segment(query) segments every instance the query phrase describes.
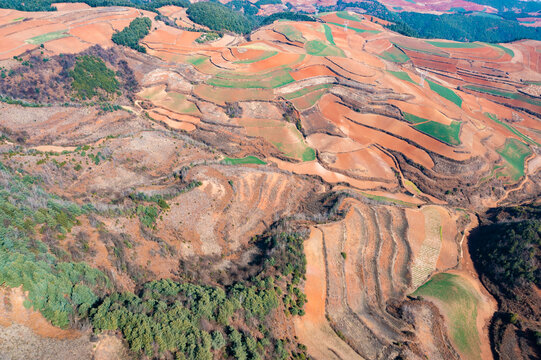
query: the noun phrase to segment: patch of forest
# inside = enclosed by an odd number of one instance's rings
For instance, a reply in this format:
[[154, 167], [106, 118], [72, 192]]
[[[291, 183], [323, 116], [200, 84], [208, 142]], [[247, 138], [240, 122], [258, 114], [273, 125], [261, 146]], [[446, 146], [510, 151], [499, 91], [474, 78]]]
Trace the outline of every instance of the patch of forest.
[[541, 301], [536, 290], [541, 284], [541, 206], [527, 205], [514, 207], [492, 209], [480, 217], [480, 226], [471, 233], [468, 243], [472, 259], [484, 285], [498, 301], [498, 310], [492, 319], [490, 328], [491, 344], [495, 358], [536, 358], [531, 356], [539, 352], [541, 344]]
[[[202, 282], [200, 278], [189, 280], [182, 274], [175, 280], [168, 279], [139, 283], [136, 292], [115, 292], [113, 283], [105, 273], [88, 265], [78, 253], [64, 251], [63, 242], [82, 216], [90, 219], [99, 213], [92, 204], [77, 205], [47, 192], [42, 186], [42, 180], [0, 163], [0, 220], [4, 226], [0, 230], [0, 277], [6, 287], [22, 287], [28, 294], [25, 306], [39, 311], [54, 325], [64, 328], [78, 324], [88, 324], [97, 332], [112, 330], [120, 331], [134, 355], [155, 358], [199, 359], [227, 358], [246, 359], [306, 359], [305, 347], [298, 343], [283, 330], [292, 315], [303, 315], [306, 298], [300, 287], [306, 271], [306, 260], [303, 249], [303, 236], [293, 233], [276, 232], [254, 239], [253, 245], [258, 251], [251, 264], [250, 276], [240, 277], [226, 284], [215, 281]], [[149, 197], [135, 193], [131, 198], [138, 210], [142, 203], [155, 203], [161, 208], [168, 208], [167, 201], [161, 197]], [[115, 243], [115, 256], [124, 257], [122, 242], [134, 246], [128, 238]], [[85, 239], [77, 237], [76, 241], [84, 241], [79, 251], [88, 253], [92, 251]], [[104, 225], [95, 221], [98, 228]]]
[[112, 36], [112, 40], [115, 44], [127, 46], [142, 53], [146, 53], [146, 48], [139, 44], [139, 41], [143, 38], [149, 33], [152, 23], [152, 21], [147, 17], [139, 17], [131, 21], [129, 25], [119, 32], [115, 32]]
[[119, 96], [125, 96], [130, 99], [138, 88], [138, 84], [134, 74], [126, 61], [118, 50], [112, 49], [105, 51], [102, 47], [96, 45], [84, 51], [78, 55], [68, 54], [62, 54], [50, 57], [46, 56], [41, 48], [14, 57], [18, 64], [8, 69], [0, 67], [0, 101], [28, 106], [67, 105], [84, 102], [91, 105], [117, 102]]
[[394, 23], [385, 27], [402, 34], [412, 37], [445, 39], [459, 41], [479, 41], [493, 43], [509, 42], [521, 39], [532, 39], [541, 40], [541, 28], [521, 26], [515, 19], [521, 15], [505, 16], [511, 12], [503, 13], [502, 18], [479, 16], [472, 12], [464, 12], [449, 14], [436, 15], [411, 12], [392, 12], [382, 4], [375, 0], [359, 2], [350, 2], [339, 0], [336, 5], [318, 8], [322, 11], [362, 10], [366, 14]]

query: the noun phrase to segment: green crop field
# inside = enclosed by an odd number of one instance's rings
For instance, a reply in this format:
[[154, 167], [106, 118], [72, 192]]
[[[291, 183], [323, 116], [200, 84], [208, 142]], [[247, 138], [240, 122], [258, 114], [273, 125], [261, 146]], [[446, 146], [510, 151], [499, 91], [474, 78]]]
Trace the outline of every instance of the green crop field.
[[451, 42], [435, 41], [431, 41], [427, 40], [426, 42], [434, 46], [441, 48], [477, 48], [484, 47], [484, 45], [478, 43], [462, 42]]
[[333, 85], [331, 84], [318, 84], [320, 85], [315, 85], [306, 87], [299, 90], [291, 93], [285, 94], [283, 96], [285, 99], [290, 100], [300, 97], [312, 92], [323, 89], [327, 89], [331, 87]]
[[370, 193], [361, 192], [362, 196], [372, 200], [380, 202], [386, 204], [394, 204], [403, 206], [407, 207], [411, 207], [415, 208], [419, 205], [416, 204], [393, 198], [384, 196], [369, 194]]
[[292, 82], [294, 82], [294, 80], [289, 73], [285, 73], [281, 77], [269, 78], [262, 80], [246, 80], [240, 79], [236, 80], [217, 78], [213, 78], [207, 81], [207, 84], [214, 86], [220, 87], [233, 88], [249, 88], [272, 89], [283, 86]]
[[244, 60], [235, 61], [234, 63], [237, 64], [248, 64], [257, 62], [265, 60], [279, 53], [276, 51], [267, 51], [260, 56], [254, 59]]
[[306, 42], [306, 40], [303, 36], [301, 32], [291, 25], [284, 24], [280, 24], [275, 27], [276, 31], [282, 34], [288, 38], [289, 40], [304, 43]]
[[392, 62], [399, 63], [404, 63], [410, 60], [410, 58], [402, 51], [393, 45], [393, 47], [389, 50], [385, 51], [381, 54], [379, 56], [384, 59]]
[[[504, 160], [506, 164], [507, 174], [513, 181], [519, 180], [525, 173], [524, 169], [525, 159], [532, 153], [530, 149], [527, 145], [520, 141], [512, 138], [508, 138], [504, 144], [503, 148], [497, 150]], [[505, 175], [505, 171], [501, 174]]]
[[243, 158], [233, 158], [225, 157], [224, 162], [224, 163], [232, 165], [245, 164], [251, 164], [266, 165], [266, 162], [265, 162], [257, 157], [253, 156], [247, 156]]
[[508, 54], [512, 57], [514, 57], [514, 51], [508, 48], [498, 44], [489, 44], [492, 46], [500, 49], [504, 51], [504, 52]]
[[37, 45], [45, 43], [49, 41], [71, 36], [64, 30], [65, 31], [60, 31], [52, 32], [40, 35], [26, 40], [27, 43], [30, 44]]
[[[349, 26], [348, 25], [347, 29], [350, 29], [359, 33], [364, 33], [364, 32], [376, 34], [380, 33], [382, 31], [377, 30], [373, 30], [361, 29]], [[327, 22], [330, 24], [345, 28], [345, 25], [343, 24], [332, 22]]]
[[186, 95], [180, 93], [174, 92], [168, 92], [166, 98], [160, 101], [156, 101], [156, 103], [172, 111], [183, 114], [198, 114], [199, 110], [195, 104], [187, 100]]
[[437, 93], [441, 96], [456, 104], [457, 106], [461, 107], [462, 105], [462, 100], [455, 92], [448, 88], [433, 82], [429, 80], [427, 80], [431, 90], [435, 91]]
[[412, 188], [416, 194], [421, 194], [421, 193], [420, 189], [411, 181], [406, 179], [404, 181], [405, 185], [406, 185]]
[[327, 91], [328, 90], [323, 88], [323, 89], [316, 90], [300, 97], [298, 97], [292, 100], [292, 102], [297, 109], [302, 111], [307, 109], [315, 105], [319, 100]]
[[460, 352], [466, 355], [468, 359], [480, 359], [480, 341], [477, 329], [476, 322], [478, 313], [477, 308], [480, 300], [475, 289], [459, 276], [453, 274], [441, 273], [435, 275], [427, 282], [416, 290], [413, 295], [435, 299], [442, 304], [444, 312], [447, 314], [449, 333], [452, 340]]
[[327, 45], [319, 40], [310, 40], [305, 45], [306, 52], [311, 55], [320, 56], [339, 56], [343, 57], [345, 56], [342, 50], [332, 45]]
[[288, 68], [280, 68], [280, 69], [267, 72], [255, 73], [246, 73], [234, 71], [222, 71], [214, 75], [216, 76], [214, 77], [226, 80], [263, 80], [272, 77], [281, 76], [284, 72], [288, 72], [292, 69]]
[[451, 125], [446, 125], [433, 121], [416, 116], [408, 113], [404, 113], [404, 117], [408, 122], [412, 123], [414, 128], [424, 133], [441, 141], [450, 145], [460, 145], [460, 138], [459, 138], [461, 122], [456, 121], [452, 121]]
[[414, 84], [416, 84], [410, 76], [410, 75], [405, 72], [401, 71], [395, 71], [387, 70], [387, 72], [402, 80], [410, 82]]
[[423, 49], [419, 49], [401, 45], [391, 41], [391, 43], [401, 49], [404, 49], [417, 52], [420, 53], [448, 58], [451, 56], [447, 53], [442, 51], [431, 51]]
[[531, 144], [534, 144], [538, 146], [541, 146], [541, 144], [538, 143], [527, 136], [518, 131], [517, 129], [510, 125], [504, 122], [500, 121], [496, 115], [491, 113], [486, 112], [485, 115], [492, 120], [501, 125], [505, 127], [510, 131], [521, 138], [523, 140]]
[[264, 74], [256, 75], [241, 74], [233, 72], [223, 72], [208, 80], [207, 84], [218, 87], [235, 88], [253, 88], [272, 89], [294, 82], [293, 77], [289, 74], [290, 68], [284, 68]]
[[188, 58], [186, 61], [191, 64], [195, 66], [197, 66], [203, 64], [208, 58], [205, 56], [195, 56]]
[[460, 130], [461, 122], [456, 121], [452, 121], [451, 125], [444, 125], [440, 123], [434, 121], [430, 121], [430, 122], [414, 125], [414, 128], [424, 133], [437, 139], [450, 145], [460, 145], [460, 140], [459, 136]]
[[333, 45], [337, 45], [336, 44], [333, 37], [331, 28], [326, 24], [324, 24], [325, 33], [327, 41]]
[[305, 161], [312, 161], [316, 159], [316, 155], [315, 150], [309, 147], [306, 147], [305, 151], [302, 154], [302, 160]]
[[425, 119], [409, 113], [404, 112], [404, 117], [406, 120], [407, 121], [413, 124], [417, 124], [429, 121], [430, 120]]
[[464, 88], [487, 94], [493, 95], [525, 102], [535, 106], [541, 106], [541, 101], [530, 98], [522, 94], [518, 93], [510, 92], [498, 89], [488, 88], [472, 85], [465, 85]]
[[356, 15], [354, 14], [349, 14], [348, 12], [344, 11], [340, 11], [336, 13], [337, 17], [347, 20], [359, 22], [363, 21]]

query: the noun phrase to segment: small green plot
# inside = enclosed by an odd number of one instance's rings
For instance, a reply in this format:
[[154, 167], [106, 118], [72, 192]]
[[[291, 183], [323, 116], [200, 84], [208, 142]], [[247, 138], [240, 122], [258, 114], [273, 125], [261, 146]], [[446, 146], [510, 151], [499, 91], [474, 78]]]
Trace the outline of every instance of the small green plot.
[[265, 162], [257, 157], [253, 156], [247, 156], [243, 158], [232, 158], [226, 157], [223, 162], [227, 164], [233, 165], [246, 164], [251, 164], [266, 165], [266, 162]]
[[327, 41], [333, 45], [337, 45], [336, 44], [333, 37], [332, 30], [329, 26], [330, 25], [324, 24], [325, 33]]
[[459, 351], [470, 359], [480, 359], [480, 341], [476, 323], [478, 313], [477, 309], [480, 300], [474, 288], [458, 275], [443, 273], [435, 275], [427, 282], [416, 290], [412, 295], [427, 297], [437, 299], [442, 305], [444, 311], [447, 315], [449, 331], [450, 336]]
[[36, 45], [42, 44], [47, 42], [50, 41], [62, 38], [71, 36], [64, 30], [65, 31], [60, 31], [52, 32], [40, 35], [26, 40], [26, 43]]
[[302, 155], [302, 160], [305, 161], [312, 161], [316, 159], [316, 155], [315, 150], [310, 147], [306, 147], [306, 148]]
[[484, 47], [484, 45], [478, 43], [464, 42], [455, 42], [433, 41], [429, 41], [427, 40], [426, 42], [434, 46], [441, 48], [477, 48]]
[[524, 166], [526, 158], [532, 154], [530, 148], [524, 143], [520, 141], [515, 139], [510, 138], [506, 140], [503, 148], [497, 150], [504, 160], [506, 164], [507, 174], [513, 181], [516, 181], [522, 177], [525, 173]]
[[408, 73], [401, 71], [395, 71], [387, 70], [387, 72], [402, 80], [410, 82], [417, 85], [413, 80]]
[[311, 55], [320, 56], [339, 56], [344, 57], [345, 55], [342, 50], [337, 47], [332, 45], [328, 45], [323, 42], [319, 40], [310, 40], [305, 45], [306, 52]]
[[460, 140], [459, 136], [460, 132], [461, 122], [455, 121], [453, 120], [450, 125], [445, 125], [438, 122], [428, 120], [409, 113], [404, 113], [404, 118], [409, 122], [413, 124], [412, 126], [417, 130], [422, 132], [430, 136], [450, 145], [460, 145]]
[[16, 18], [12, 20], [11, 21], [11, 22], [15, 22], [24, 20], [26, 18], [24, 17], [18, 17], [20, 18]]
[[238, 64], [248, 64], [257, 62], [265, 60], [279, 53], [276, 51], [267, 51], [260, 56], [260, 57], [254, 59], [242, 60], [236, 61], [233, 63]]
[[431, 90], [435, 91], [437, 93], [441, 96], [454, 103], [458, 106], [461, 107], [462, 103], [462, 100], [455, 92], [448, 88], [433, 82], [429, 80], [427, 80]]
[[393, 47], [389, 50], [385, 51], [381, 54], [379, 56], [384, 59], [392, 62], [399, 63], [405, 63], [411, 59], [402, 51], [393, 45]]
[[191, 64], [195, 66], [197, 66], [203, 64], [208, 58], [204, 56], [195, 56], [188, 58], [186, 61]]

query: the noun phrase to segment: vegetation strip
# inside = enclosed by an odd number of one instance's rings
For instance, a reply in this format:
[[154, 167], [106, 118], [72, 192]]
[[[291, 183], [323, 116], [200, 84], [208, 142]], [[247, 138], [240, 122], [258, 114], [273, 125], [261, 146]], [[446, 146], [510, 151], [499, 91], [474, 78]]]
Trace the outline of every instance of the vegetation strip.
[[533, 144], [541, 147], [541, 144], [540, 144], [533, 140], [529, 137], [523, 134], [514, 127], [506, 123], [499, 120], [497, 116], [497, 115], [491, 113], [485, 112], [485, 115], [492, 120], [508, 129], [510, 131], [521, 138], [523, 140], [531, 144]]
[[254, 156], [247, 156], [243, 158], [231, 158], [227, 157], [224, 159], [224, 163], [232, 165], [245, 164], [251, 164], [266, 165], [266, 162]]
[[456, 104], [457, 106], [462, 107], [462, 100], [455, 92], [450, 89], [446, 87], [433, 82], [429, 80], [427, 80], [431, 90], [432, 90], [439, 94], [439, 95]]

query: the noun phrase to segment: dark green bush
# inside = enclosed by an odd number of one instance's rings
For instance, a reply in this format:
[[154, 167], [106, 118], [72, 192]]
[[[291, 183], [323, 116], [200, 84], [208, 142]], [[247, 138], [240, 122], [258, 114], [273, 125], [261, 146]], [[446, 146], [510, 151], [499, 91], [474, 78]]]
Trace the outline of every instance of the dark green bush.
[[117, 44], [126, 46], [138, 51], [144, 53], [146, 52], [146, 48], [139, 44], [139, 41], [146, 36], [149, 32], [152, 24], [151, 20], [147, 17], [140, 17], [135, 19], [125, 28], [122, 31], [114, 33], [112, 37], [112, 41]]

